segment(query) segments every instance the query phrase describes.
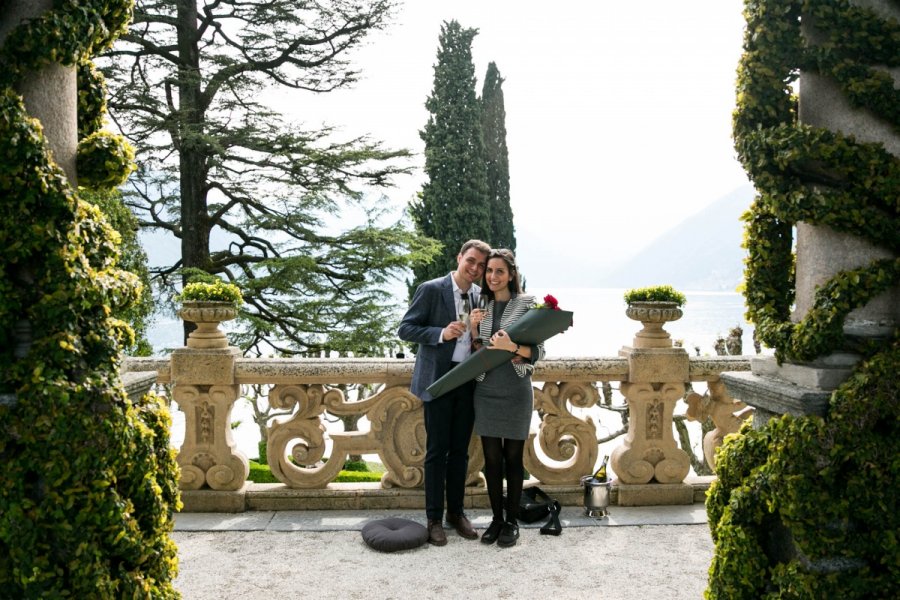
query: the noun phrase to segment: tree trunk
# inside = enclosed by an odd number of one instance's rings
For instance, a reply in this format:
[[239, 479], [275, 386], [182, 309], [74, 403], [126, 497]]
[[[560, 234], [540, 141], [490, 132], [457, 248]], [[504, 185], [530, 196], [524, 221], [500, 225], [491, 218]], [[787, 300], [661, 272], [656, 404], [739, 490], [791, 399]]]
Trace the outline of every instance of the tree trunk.
[[[210, 262], [209, 253], [209, 234], [206, 192], [204, 185], [206, 174], [206, 154], [203, 143], [202, 126], [205, 118], [200, 78], [196, 1], [182, 0], [178, 6], [178, 49], [181, 62], [178, 74], [179, 104], [180, 119], [179, 126], [180, 191], [182, 268], [192, 267], [208, 270]], [[184, 321], [184, 342], [195, 325]], [[182, 283], [186, 283], [183, 276]]]

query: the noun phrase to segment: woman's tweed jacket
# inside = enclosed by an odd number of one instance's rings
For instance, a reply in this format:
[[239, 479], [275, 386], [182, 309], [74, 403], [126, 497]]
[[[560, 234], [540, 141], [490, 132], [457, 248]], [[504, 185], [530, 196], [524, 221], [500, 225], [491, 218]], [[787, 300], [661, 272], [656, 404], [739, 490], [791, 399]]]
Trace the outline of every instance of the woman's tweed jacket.
[[[533, 295], [519, 295], [510, 299], [501, 317], [500, 329], [505, 329], [528, 311], [536, 303]], [[544, 347], [542, 343], [532, 347], [532, 358], [520, 363], [513, 363], [514, 370], [519, 377], [524, 377], [534, 371], [534, 363], [544, 357]], [[491, 301], [487, 308], [487, 314], [479, 326], [479, 337], [485, 341], [490, 340], [493, 323], [494, 301]], [[483, 381], [486, 373], [481, 373], [475, 381]]]

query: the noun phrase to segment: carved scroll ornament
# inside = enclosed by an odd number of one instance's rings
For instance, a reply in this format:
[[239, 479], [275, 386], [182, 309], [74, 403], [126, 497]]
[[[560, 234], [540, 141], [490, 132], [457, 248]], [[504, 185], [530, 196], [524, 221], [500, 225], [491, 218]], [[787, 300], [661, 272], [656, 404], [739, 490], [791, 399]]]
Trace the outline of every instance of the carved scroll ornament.
[[[593, 383], [547, 383], [541, 389], [535, 388], [534, 405], [542, 418], [538, 433], [531, 436], [526, 444], [524, 462], [526, 469], [543, 483], [554, 485], [579, 483], [580, 477], [591, 472], [597, 459], [598, 451], [595, 423], [588, 417], [580, 419], [571, 414], [568, 405], [586, 408], [596, 405], [600, 395]], [[542, 463], [535, 447], [535, 436], [543, 453], [550, 459], [561, 463], [555, 466]]]

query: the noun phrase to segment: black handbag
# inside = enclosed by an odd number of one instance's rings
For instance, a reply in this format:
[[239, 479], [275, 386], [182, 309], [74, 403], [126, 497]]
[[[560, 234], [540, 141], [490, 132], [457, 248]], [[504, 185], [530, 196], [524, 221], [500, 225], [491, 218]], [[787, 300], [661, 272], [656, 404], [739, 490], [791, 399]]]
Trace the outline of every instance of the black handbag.
[[547, 517], [554, 502], [552, 498], [537, 486], [533, 486], [528, 488], [523, 489], [518, 513], [518, 519], [526, 523], [533, 523], [541, 520]]

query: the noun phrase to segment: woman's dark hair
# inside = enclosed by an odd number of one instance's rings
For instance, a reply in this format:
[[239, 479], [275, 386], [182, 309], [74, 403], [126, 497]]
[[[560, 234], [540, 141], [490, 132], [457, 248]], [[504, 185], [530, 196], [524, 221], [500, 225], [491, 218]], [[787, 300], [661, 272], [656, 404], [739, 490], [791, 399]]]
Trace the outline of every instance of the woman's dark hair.
[[[508, 270], [510, 274], [510, 279], [508, 283], [508, 288], [513, 297], [523, 292], [522, 291], [519, 272], [516, 263], [515, 257], [512, 251], [508, 249], [492, 249], [488, 255], [487, 261], [496, 258], [501, 258], [507, 265]], [[487, 296], [489, 300], [494, 300], [494, 294], [488, 287], [485, 278], [485, 284], [482, 292]]]

